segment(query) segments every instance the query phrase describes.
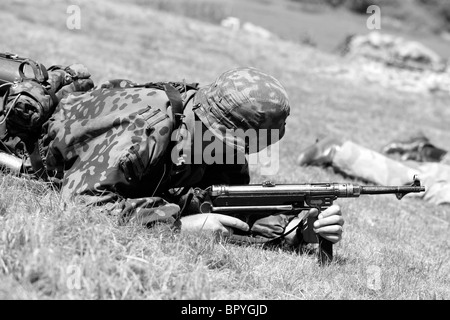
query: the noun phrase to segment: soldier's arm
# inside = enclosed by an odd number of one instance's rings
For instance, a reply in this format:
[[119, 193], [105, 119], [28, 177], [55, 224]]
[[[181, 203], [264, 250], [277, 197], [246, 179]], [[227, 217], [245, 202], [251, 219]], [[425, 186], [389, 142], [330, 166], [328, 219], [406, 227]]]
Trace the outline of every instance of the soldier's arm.
[[150, 227], [156, 223], [166, 223], [178, 228], [180, 208], [178, 204], [172, 203], [161, 197], [157, 197], [125, 198], [114, 192], [110, 191], [105, 191], [101, 194], [87, 194], [77, 195], [77, 202], [82, 203], [87, 206], [91, 206], [101, 210], [106, 214], [117, 218], [119, 225], [134, 224], [144, 225]]
[[183, 207], [187, 198], [189, 197], [189, 193], [194, 193], [192, 200], [187, 203], [183, 215], [189, 215], [199, 213], [200, 211], [199, 207], [203, 201], [206, 194], [204, 190], [212, 185], [219, 184], [224, 184], [228, 185], [237, 184], [248, 184], [250, 180], [248, 164], [237, 164], [225, 165], [227, 164], [210, 165], [206, 166], [205, 172], [200, 182], [196, 183], [189, 191], [186, 195], [182, 196], [177, 202], [181, 208]]
[[180, 207], [176, 204], [168, 202], [162, 198], [158, 197], [144, 197], [146, 198], [130, 199], [125, 199], [116, 204], [114, 209], [119, 212], [119, 224], [136, 223], [143, 225], [150, 226], [157, 222], [162, 222], [171, 224], [176, 228], [178, 222]]
[[[175, 220], [175, 225], [183, 231], [191, 232], [194, 231], [204, 231], [211, 232], [228, 236], [232, 235], [234, 229], [239, 229], [243, 231], [248, 231], [249, 227], [247, 223], [237, 218], [225, 215], [217, 214], [200, 214], [199, 207], [202, 201], [202, 192], [198, 193], [191, 189], [187, 194], [177, 201], [179, 209], [186, 206], [179, 221]], [[248, 184], [250, 180], [248, 166], [247, 162], [246, 164], [224, 165], [211, 165], [207, 166], [205, 172], [201, 181], [196, 185], [197, 191], [205, 189], [213, 184]], [[172, 214], [175, 211], [171, 211], [173, 205], [168, 204], [165, 208], [164, 216]], [[192, 199], [187, 205], [186, 203], [189, 193], [194, 194]]]

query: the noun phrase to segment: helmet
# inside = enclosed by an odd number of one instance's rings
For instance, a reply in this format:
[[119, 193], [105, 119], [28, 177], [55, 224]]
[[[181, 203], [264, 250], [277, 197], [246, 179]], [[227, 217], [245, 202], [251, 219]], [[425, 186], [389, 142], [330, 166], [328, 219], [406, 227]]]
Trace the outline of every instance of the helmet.
[[[219, 139], [228, 146], [242, 152], [257, 152], [280, 139], [284, 134], [286, 119], [290, 112], [289, 100], [285, 89], [277, 79], [254, 68], [245, 67], [229, 70], [218, 77], [214, 83], [199, 89], [194, 98], [194, 112], [209, 130]], [[261, 147], [261, 141], [251, 141], [251, 135], [241, 133], [250, 131], [255, 131], [257, 140], [270, 137], [270, 142], [266, 139], [266, 144]], [[274, 140], [274, 133], [278, 139]], [[246, 136], [250, 141], [246, 142]]]

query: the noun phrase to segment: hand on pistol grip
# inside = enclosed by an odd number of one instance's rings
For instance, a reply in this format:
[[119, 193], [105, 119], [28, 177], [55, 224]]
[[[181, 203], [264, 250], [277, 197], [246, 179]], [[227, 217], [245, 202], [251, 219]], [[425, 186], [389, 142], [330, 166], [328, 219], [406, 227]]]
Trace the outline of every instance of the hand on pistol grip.
[[332, 243], [336, 243], [340, 241], [342, 237], [343, 227], [344, 223], [344, 219], [342, 215], [340, 207], [337, 205], [333, 205], [321, 211], [316, 208], [310, 209], [307, 221], [307, 225], [302, 232], [304, 241], [310, 243], [318, 243], [320, 240], [319, 236], [324, 239], [329, 241]]
[[316, 210], [310, 210], [308, 213], [307, 217], [302, 221], [303, 225], [302, 226], [302, 235], [304, 242], [309, 243], [319, 243], [319, 240], [318, 235], [314, 230], [314, 223], [318, 218], [318, 211]]

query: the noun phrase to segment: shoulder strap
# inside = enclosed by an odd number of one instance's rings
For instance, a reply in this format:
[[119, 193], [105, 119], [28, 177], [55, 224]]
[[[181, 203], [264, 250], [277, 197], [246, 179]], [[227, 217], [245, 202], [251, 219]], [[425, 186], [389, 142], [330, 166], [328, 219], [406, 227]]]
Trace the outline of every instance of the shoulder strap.
[[161, 89], [165, 91], [167, 95], [172, 107], [172, 111], [174, 122], [174, 127], [179, 128], [182, 123], [184, 105], [183, 100], [181, 93], [187, 92], [189, 90], [197, 90], [199, 85], [198, 83], [191, 83], [187, 84], [182, 82], [157, 82], [155, 83], [149, 83], [142, 85], [148, 88], [152, 88]]
[[183, 101], [181, 95], [182, 94], [169, 83], [164, 83], [163, 86], [166, 93], [171, 104], [172, 108], [173, 117], [175, 122], [175, 128], [178, 128], [181, 124], [181, 120], [183, 116]]

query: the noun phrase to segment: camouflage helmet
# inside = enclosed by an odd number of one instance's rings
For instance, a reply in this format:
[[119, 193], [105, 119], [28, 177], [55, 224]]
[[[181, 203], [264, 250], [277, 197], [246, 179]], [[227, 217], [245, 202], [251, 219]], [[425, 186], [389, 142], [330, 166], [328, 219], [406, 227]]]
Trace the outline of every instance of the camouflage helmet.
[[280, 139], [284, 134], [285, 122], [290, 112], [289, 100], [285, 89], [277, 79], [254, 68], [245, 67], [229, 70], [218, 77], [214, 83], [199, 89], [194, 99], [194, 112], [211, 132], [219, 139], [228, 146], [242, 152], [255, 152], [277, 141], [266, 140], [266, 145], [259, 149], [260, 144], [250, 142], [253, 146], [257, 145], [257, 148], [250, 148], [244, 137], [236, 132], [246, 132], [251, 129], [258, 133], [258, 139], [263, 138], [259, 133], [264, 132], [270, 135], [275, 129]]

